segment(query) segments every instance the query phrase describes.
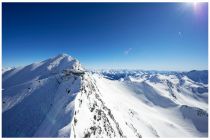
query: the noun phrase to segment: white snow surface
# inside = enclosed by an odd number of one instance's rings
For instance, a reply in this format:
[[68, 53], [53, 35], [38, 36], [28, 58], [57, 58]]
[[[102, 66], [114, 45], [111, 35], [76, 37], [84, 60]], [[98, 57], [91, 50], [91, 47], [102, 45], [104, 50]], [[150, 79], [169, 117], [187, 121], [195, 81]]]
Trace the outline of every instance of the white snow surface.
[[64, 69], [84, 70], [79, 61], [65, 54], [61, 54], [53, 58], [48, 59], [44, 61], [32, 64], [24, 67], [12, 69], [3, 73], [2, 108], [2, 133], [3, 137], [67, 137], [76, 138], [91, 137], [95, 138], [120, 137], [144, 137], [208, 137], [208, 85], [191, 80], [187, 76], [174, 73], [163, 73], [139, 71], [138, 70], [132, 71], [90, 71], [83, 74], [79, 73], [63, 73]]

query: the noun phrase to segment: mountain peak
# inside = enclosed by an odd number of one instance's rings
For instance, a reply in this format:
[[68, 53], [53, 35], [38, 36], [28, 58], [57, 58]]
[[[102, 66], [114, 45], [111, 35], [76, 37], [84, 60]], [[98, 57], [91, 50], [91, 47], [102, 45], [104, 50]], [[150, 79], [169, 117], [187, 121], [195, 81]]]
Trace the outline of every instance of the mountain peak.
[[50, 62], [49, 66], [48, 67], [47, 66], [48, 70], [52, 70], [53, 69], [57, 71], [58, 72], [64, 71], [63, 70], [68, 68], [69, 69], [75, 69], [80, 70], [78, 69], [82, 70], [83, 69], [79, 61], [71, 56], [65, 53], [61, 53], [63, 54], [60, 54], [51, 59]]
[[[57, 74], [62, 73], [63, 70], [69, 69], [78, 70], [82, 70], [84, 69], [78, 60], [74, 58], [67, 54], [65, 54], [63, 53], [45, 60], [41, 62], [31, 64], [14, 70], [9, 73], [5, 73], [4, 78], [4, 82], [3, 86], [6, 87], [8, 87], [19, 84], [20, 83], [31, 81], [34, 79], [41, 79], [52, 76]], [[15, 77], [11, 76], [13, 75], [17, 75]]]
[[62, 54], [58, 54], [57, 57], [62, 57], [69, 56], [69, 55], [65, 53], [60, 53]]
[[61, 53], [61, 54], [56, 55], [58, 56], [52, 57], [56, 59], [61, 58], [67, 57], [74, 58], [69, 55], [65, 53]]

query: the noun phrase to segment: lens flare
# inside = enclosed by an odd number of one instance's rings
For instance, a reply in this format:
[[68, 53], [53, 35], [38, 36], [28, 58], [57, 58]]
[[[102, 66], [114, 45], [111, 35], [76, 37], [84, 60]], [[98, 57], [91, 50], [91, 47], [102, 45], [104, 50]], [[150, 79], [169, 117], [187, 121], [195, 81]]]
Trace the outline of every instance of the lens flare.
[[197, 2], [193, 2], [193, 6], [194, 10], [196, 10], [198, 6], [198, 3]]

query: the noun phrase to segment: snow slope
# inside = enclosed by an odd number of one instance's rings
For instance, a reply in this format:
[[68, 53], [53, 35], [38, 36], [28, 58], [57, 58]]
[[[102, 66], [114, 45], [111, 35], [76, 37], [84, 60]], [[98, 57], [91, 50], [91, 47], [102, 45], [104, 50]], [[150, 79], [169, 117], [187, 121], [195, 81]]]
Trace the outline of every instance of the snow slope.
[[[74, 123], [72, 123], [72, 137], [208, 137], [208, 112], [198, 107], [207, 109], [207, 103], [198, 103], [200, 102], [187, 96], [185, 98], [192, 101], [196, 107], [190, 107], [190, 109], [185, 109], [185, 102], [180, 99], [181, 95], [177, 96], [177, 100], [167, 91], [160, 90], [147, 81], [141, 82], [136, 82], [112, 80], [106, 79], [101, 75], [95, 74], [85, 77], [91, 82], [84, 83], [83, 92], [79, 93], [75, 100], [76, 100], [75, 108]], [[170, 95], [163, 95], [168, 94]]]
[[130, 71], [126, 70], [111, 70], [80, 72], [84, 70], [79, 61], [66, 54], [62, 54], [55, 57], [23, 67], [16, 68], [3, 72], [2, 109], [2, 131], [3, 137], [69, 137], [73, 138], [82, 137], [104, 138], [109, 137], [182, 137], [208, 137], [208, 85], [205, 80], [208, 76], [205, 71], [194, 71], [189, 73], [183, 72], [163, 72], [134, 70]]
[[2, 73], [3, 73], [12, 69], [14, 68], [8, 67], [3, 67], [2, 69]]
[[74, 99], [78, 92], [79, 92], [81, 80], [81, 76], [70, 74], [64, 74], [62, 70], [67, 68], [74, 69], [79, 69], [83, 70], [79, 62], [75, 59], [65, 54], [61, 54], [56, 57], [43, 61], [39, 63], [32, 64], [21, 68], [17, 68], [10, 71], [5, 72], [3, 75], [3, 96], [2, 131], [3, 137], [34, 137], [32, 136], [41, 137], [56, 137], [60, 136], [62, 137], [70, 135], [70, 130], [64, 133], [63, 130], [71, 121], [73, 116], [74, 108]]

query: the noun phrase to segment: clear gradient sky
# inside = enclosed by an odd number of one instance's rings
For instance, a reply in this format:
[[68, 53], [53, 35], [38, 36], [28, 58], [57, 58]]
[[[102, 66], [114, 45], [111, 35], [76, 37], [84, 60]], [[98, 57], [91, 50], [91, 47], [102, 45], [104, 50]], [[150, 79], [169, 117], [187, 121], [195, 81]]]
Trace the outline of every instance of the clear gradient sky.
[[179, 70], [208, 69], [208, 3], [114, 3], [29, 3], [3, 3], [2, 8], [3, 22], [2, 27], [3, 63], [3, 67], [21, 66], [46, 59], [57, 55], [61, 53], [66, 53], [76, 58], [87, 68], [109, 68], [157, 70]]

